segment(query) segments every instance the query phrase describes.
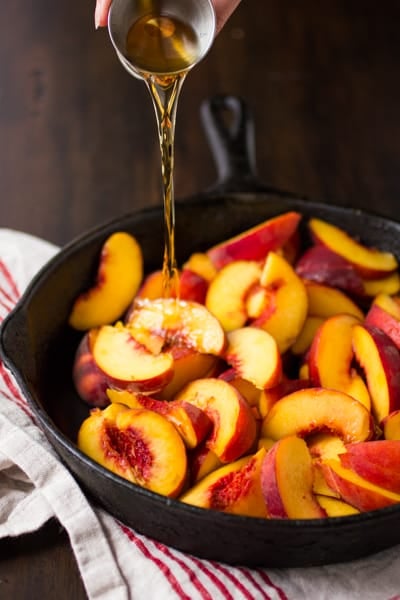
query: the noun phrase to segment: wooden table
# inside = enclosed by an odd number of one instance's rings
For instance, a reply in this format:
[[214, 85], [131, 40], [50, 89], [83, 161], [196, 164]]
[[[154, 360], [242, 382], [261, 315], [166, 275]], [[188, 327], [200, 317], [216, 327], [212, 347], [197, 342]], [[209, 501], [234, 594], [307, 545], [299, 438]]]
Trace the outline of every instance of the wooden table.
[[[207, 188], [215, 180], [215, 169], [198, 117], [202, 100], [217, 93], [234, 93], [247, 101], [255, 115], [259, 176], [271, 185], [331, 203], [360, 207], [397, 219], [397, 200], [400, 196], [400, 37], [398, 33], [400, 6], [396, 0], [386, 0], [383, 10], [371, 0], [365, 0], [362, 5], [336, 0], [329, 3], [245, 0], [222, 32], [206, 60], [189, 75], [180, 101], [176, 141], [176, 193], [182, 198]], [[35, 234], [62, 245], [89, 228], [125, 212], [160, 203], [159, 159], [153, 110], [144, 85], [130, 77], [119, 64], [104, 30], [95, 32], [93, 24], [93, 2], [2, 0], [0, 53], [0, 179], [1, 225]], [[0, 598], [80, 599], [86, 597], [66, 535], [53, 521], [38, 532], [19, 539], [0, 541]]]

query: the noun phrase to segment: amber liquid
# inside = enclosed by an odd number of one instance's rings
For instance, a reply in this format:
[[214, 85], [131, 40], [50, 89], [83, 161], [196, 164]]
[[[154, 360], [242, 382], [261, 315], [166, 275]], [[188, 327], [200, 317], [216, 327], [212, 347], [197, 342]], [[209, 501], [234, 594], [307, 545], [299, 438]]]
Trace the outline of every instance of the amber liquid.
[[163, 271], [163, 297], [179, 297], [179, 279], [175, 251], [175, 208], [173, 179], [174, 167], [174, 144], [177, 104], [182, 84], [189, 69], [197, 60], [200, 47], [198, 38], [194, 29], [188, 24], [174, 17], [161, 14], [149, 14], [134, 22], [128, 33], [126, 43], [126, 56], [146, 83], [152, 99], [156, 114], [161, 156], [161, 171], [164, 208], [164, 248]]

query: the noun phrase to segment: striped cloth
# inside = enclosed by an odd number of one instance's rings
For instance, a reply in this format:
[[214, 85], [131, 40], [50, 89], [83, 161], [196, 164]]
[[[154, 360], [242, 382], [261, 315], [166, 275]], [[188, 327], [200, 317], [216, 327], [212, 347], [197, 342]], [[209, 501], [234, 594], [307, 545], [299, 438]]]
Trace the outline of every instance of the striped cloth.
[[[366, 559], [347, 564], [303, 569], [253, 569], [230, 566], [189, 556], [136, 533], [102, 510], [92, 507], [71, 475], [61, 463], [38, 427], [28, 405], [11, 374], [0, 363], [0, 538], [19, 535], [37, 530], [50, 518], [56, 517], [68, 533], [88, 598], [95, 600], [276, 600], [400, 600], [400, 559], [398, 547]], [[0, 322], [15, 304], [33, 275], [57, 250], [55, 246], [26, 234], [2, 229], [0, 233]]]

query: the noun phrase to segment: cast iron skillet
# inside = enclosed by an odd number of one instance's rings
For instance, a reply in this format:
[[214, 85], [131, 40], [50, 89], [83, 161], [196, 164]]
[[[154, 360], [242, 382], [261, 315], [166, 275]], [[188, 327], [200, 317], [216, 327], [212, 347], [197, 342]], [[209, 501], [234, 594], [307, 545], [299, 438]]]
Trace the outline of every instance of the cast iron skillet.
[[[137, 531], [188, 553], [233, 564], [287, 567], [316, 565], [352, 560], [400, 543], [400, 505], [355, 516], [321, 520], [266, 520], [236, 516], [195, 508], [142, 489], [109, 472], [82, 454], [75, 445], [78, 427], [88, 413], [87, 407], [78, 399], [70, 380], [73, 357], [81, 335], [67, 327], [67, 317], [75, 297], [93, 282], [100, 249], [107, 237], [116, 230], [126, 230], [134, 234], [142, 246], [147, 270], [159, 268], [163, 249], [163, 221], [161, 207], [122, 217], [93, 230], [68, 245], [44, 267], [31, 284], [16, 308], [4, 322], [1, 331], [1, 350], [4, 361], [14, 374], [47, 437], [67, 466], [91, 497], [121, 521]], [[256, 177], [252, 120], [245, 105], [235, 97], [216, 97], [205, 104], [202, 115], [221, 179], [213, 189], [176, 205], [177, 258], [180, 264], [194, 251], [202, 250], [269, 217], [291, 210], [299, 210], [305, 217], [316, 216], [339, 225], [368, 244], [392, 251], [400, 258], [400, 224], [355, 210], [314, 203], [262, 185]]]

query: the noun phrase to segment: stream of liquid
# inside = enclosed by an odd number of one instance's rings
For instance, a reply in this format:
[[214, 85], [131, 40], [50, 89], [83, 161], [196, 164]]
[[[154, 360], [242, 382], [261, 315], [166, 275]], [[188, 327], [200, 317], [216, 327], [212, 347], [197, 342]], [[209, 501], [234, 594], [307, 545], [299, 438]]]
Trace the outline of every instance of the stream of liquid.
[[178, 101], [183, 82], [189, 69], [196, 61], [200, 52], [200, 43], [195, 30], [191, 25], [173, 16], [150, 13], [134, 22], [129, 30], [126, 41], [126, 56], [137, 69], [147, 86], [151, 96], [156, 115], [161, 155], [161, 173], [164, 208], [164, 246], [163, 269], [163, 297], [179, 297], [179, 277], [175, 252], [175, 225], [174, 174], [174, 149], [176, 114]]

